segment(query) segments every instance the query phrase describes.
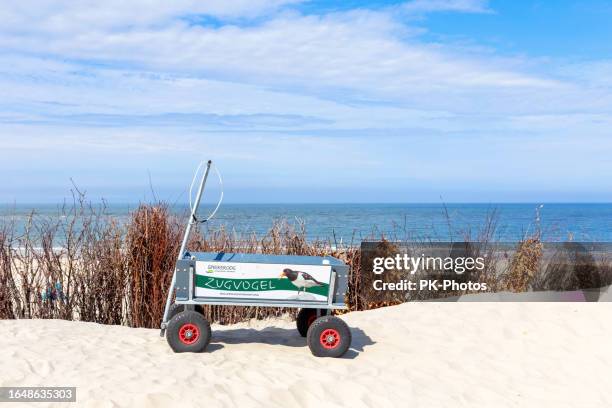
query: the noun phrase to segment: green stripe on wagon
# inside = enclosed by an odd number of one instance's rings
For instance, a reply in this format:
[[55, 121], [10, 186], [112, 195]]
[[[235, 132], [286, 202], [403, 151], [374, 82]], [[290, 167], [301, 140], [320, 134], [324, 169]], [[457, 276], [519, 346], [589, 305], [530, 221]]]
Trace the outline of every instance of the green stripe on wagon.
[[[215, 290], [240, 291], [272, 291], [277, 290], [294, 291], [298, 292], [298, 288], [292, 284], [290, 280], [284, 278], [256, 279], [236, 279], [220, 278], [208, 276], [196, 275], [195, 285], [198, 287]], [[324, 284], [320, 286], [305, 289], [306, 292], [327, 297], [329, 290], [329, 284]]]

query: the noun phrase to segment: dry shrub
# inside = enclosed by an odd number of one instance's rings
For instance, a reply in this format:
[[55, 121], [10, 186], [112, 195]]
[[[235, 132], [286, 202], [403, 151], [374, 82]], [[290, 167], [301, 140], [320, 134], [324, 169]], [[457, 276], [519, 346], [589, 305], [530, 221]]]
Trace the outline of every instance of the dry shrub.
[[128, 312], [130, 325], [136, 327], [157, 327], [161, 321], [166, 297], [181, 241], [182, 228], [170, 213], [167, 205], [141, 205], [133, 212], [127, 228], [126, 245], [126, 251], [128, 275]]
[[[77, 190], [70, 205], [63, 206], [54, 217], [40, 217], [33, 213], [28, 217], [24, 230], [17, 235], [15, 224], [10, 222], [0, 225], [0, 318], [57, 318], [155, 328], [159, 327], [183, 232], [183, 219], [177, 219], [163, 203], [139, 205], [125, 224], [120, 224], [101, 207], [94, 207], [85, 202], [83, 195]], [[321, 240], [307, 240], [305, 223], [290, 224], [285, 221], [274, 222], [267, 234], [239, 234], [223, 227], [193, 232], [188, 247], [192, 251], [262, 253], [337, 257], [349, 265], [348, 290], [345, 300], [350, 310], [363, 310], [400, 303], [407, 300], [405, 292], [389, 292], [383, 296], [372, 290], [373, 274], [360, 248], [354, 245], [340, 246]], [[479, 245], [464, 249], [470, 257], [487, 254], [490, 267], [472, 279], [488, 282], [490, 287], [515, 291], [525, 291], [539, 282], [537, 273], [542, 255], [542, 244], [537, 236], [521, 242], [506, 274], [497, 276], [493, 259], [494, 247], [491, 243], [495, 226], [492, 216], [477, 237]], [[254, 318], [259, 319], [297, 313], [295, 309], [225, 306], [204, 306], [204, 312], [211, 322], [230, 324]], [[399, 248], [383, 238], [379, 246], [370, 256], [393, 256]], [[401, 271], [391, 271], [377, 277], [389, 282], [406, 278]], [[607, 275], [597, 282], [611, 281], [612, 273], [608, 264]], [[578, 282], [582, 285], [593, 285], [594, 274], [582, 275], [590, 277], [588, 282]], [[575, 287], [577, 283], [567, 281], [565, 287]]]
[[[0, 229], [0, 318], [56, 318], [89, 321], [107, 324], [122, 324], [137, 327], [159, 327], [183, 232], [182, 220], [177, 219], [163, 203], [143, 204], [133, 211], [127, 223], [119, 225], [113, 217], [106, 214], [104, 206], [95, 207], [85, 201], [84, 195], [75, 189], [72, 204], [62, 206], [53, 217], [40, 217], [33, 212], [28, 218], [22, 233], [17, 237], [14, 223], [4, 223]], [[354, 248], [332, 251], [329, 242], [307, 240], [305, 225], [299, 222], [296, 227], [284, 221], [278, 221], [262, 236], [251, 234], [239, 235], [222, 227], [202, 234], [195, 228], [188, 246], [190, 251], [233, 252], [326, 256], [333, 255], [344, 259], [354, 266], [358, 264], [359, 250]], [[226, 324], [257, 318], [277, 317], [286, 313], [295, 315], [295, 309], [225, 306], [205, 306], [204, 310], [210, 321]], [[352, 299], [358, 299], [357, 292], [353, 290]], [[355, 273], [349, 278], [354, 281]]]
[[13, 319], [17, 317], [15, 311], [19, 309], [18, 302], [17, 290], [12, 272], [12, 250], [11, 246], [12, 238], [10, 235], [14, 229], [4, 226], [0, 231], [0, 319]]
[[369, 245], [376, 245], [372, 248], [361, 252], [359, 269], [351, 271], [353, 285], [358, 282], [358, 286], [354, 286], [350, 288], [349, 297], [354, 299], [355, 303], [352, 307], [356, 310], [366, 310], [401, 303], [406, 301], [407, 292], [401, 291], [381, 291], [375, 290], [373, 284], [375, 279], [384, 282], [398, 282], [406, 278], [406, 272], [394, 269], [386, 269], [384, 273], [379, 275], [373, 273], [371, 269], [374, 258], [381, 258], [394, 257], [400, 250], [397, 244], [384, 239], [379, 242], [368, 244]]
[[113, 219], [89, 231], [82, 250], [82, 267], [75, 279], [76, 292], [78, 293], [77, 303], [80, 320], [91, 321], [106, 324], [123, 324], [126, 308], [126, 279], [127, 271], [123, 247], [122, 231]]
[[14, 294], [14, 307], [13, 311], [18, 318], [37, 318], [44, 317], [45, 313], [41, 312], [43, 302], [40, 294], [43, 286], [43, 275], [37, 258], [39, 255], [36, 249], [36, 241], [35, 234], [33, 230], [34, 218], [34, 214], [30, 214], [25, 224], [23, 235], [14, 238], [14, 241], [10, 243], [9, 257], [11, 257], [10, 264], [12, 278], [15, 283], [16, 290]]
[[513, 292], [526, 292], [539, 271], [543, 253], [543, 246], [538, 235], [524, 240], [520, 242], [515, 253], [513, 254], [508, 271], [503, 277], [503, 282], [502, 286], [507, 290]]

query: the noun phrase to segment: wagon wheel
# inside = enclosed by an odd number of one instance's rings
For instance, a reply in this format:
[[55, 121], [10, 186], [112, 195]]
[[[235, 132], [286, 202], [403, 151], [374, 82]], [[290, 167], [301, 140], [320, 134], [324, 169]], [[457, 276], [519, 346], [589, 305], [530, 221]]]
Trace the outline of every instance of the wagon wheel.
[[168, 325], [166, 338], [171, 348], [176, 352], [200, 352], [204, 350], [210, 342], [211, 336], [211, 330], [209, 322], [205, 319], [203, 315], [194, 311], [183, 311], [175, 315], [170, 321]]
[[351, 333], [347, 324], [342, 320], [333, 316], [322, 316], [314, 321], [308, 330], [307, 337], [307, 343], [313, 355], [320, 357], [340, 357], [346, 353], [350, 346], [351, 342]]

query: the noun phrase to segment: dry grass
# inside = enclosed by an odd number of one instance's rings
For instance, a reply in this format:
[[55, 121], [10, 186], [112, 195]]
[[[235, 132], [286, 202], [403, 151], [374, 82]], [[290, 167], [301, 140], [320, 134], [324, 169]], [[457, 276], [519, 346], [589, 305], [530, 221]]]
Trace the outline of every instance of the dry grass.
[[[75, 191], [73, 202], [60, 209], [58, 216], [44, 218], [31, 212], [22, 235], [17, 236], [14, 223], [6, 223], [0, 227], [0, 318], [49, 318], [72, 319], [109, 324], [121, 324], [136, 327], [158, 327], [162, 317], [165, 301], [184, 228], [182, 219], [177, 219], [163, 203], [141, 205], [133, 211], [127, 224], [119, 225], [114, 218], [106, 214], [104, 206], [95, 207], [86, 202], [81, 192]], [[284, 222], [276, 222], [263, 237], [252, 234], [241, 236], [222, 228], [202, 234], [195, 229], [188, 247], [194, 251], [215, 251], [301, 255], [336, 256], [350, 263], [356, 260], [357, 249], [333, 251], [329, 242], [306, 240], [305, 224], [294, 226]], [[204, 306], [204, 312], [212, 322], [229, 324], [253, 318], [275, 317], [287, 313], [294, 315], [296, 309], [218, 306]]]
[[[45, 218], [31, 213], [23, 231], [18, 236], [13, 222], [0, 224], [0, 318], [60, 318], [139, 327], [158, 327], [162, 317], [163, 309], [183, 231], [184, 219], [177, 219], [163, 203], [141, 205], [132, 213], [127, 223], [121, 224], [106, 213], [104, 206], [95, 207], [86, 202], [82, 194], [76, 190], [71, 203], [60, 208], [58, 216]], [[351, 310], [365, 310], [400, 303], [406, 301], [464, 294], [455, 292], [409, 294], [402, 292], [383, 293], [372, 290], [371, 256], [390, 256], [398, 251], [394, 242], [383, 239], [376, 252], [363, 252], [356, 246], [339, 247], [328, 241], [308, 241], [305, 224], [292, 225], [285, 222], [275, 222], [267, 233], [260, 236], [253, 234], [240, 235], [222, 228], [202, 233], [195, 229], [188, 247], [193, 251], [211, 251], [326, 256], [335, 256], [349, 265], [350, 269], [346, 302]], [[550, 290], [553, 282], [561, 282], [562, 289], [596, 286], [612, 282], [612, 274], [609, 262], [595, 271], [579, 262], [580, 274], [568, 274], [565, 268], [554, 267], [541, 271], [542, 244], [537, 234], [520, 242], [505, 271], [496, 271], [494, 238], [497, 217], [489, 215], [473, 240], [469, 231], [464, 234], [464, 241], [474, 240], [479, 245], [460, 248], [464, 256], [488, 256], [487, 268], [470, 280], [488, 283], [491, 291], [506, 290], [521, 292], [531, 289]], [[210, 321], [229, 324], [253, 318], [259, 319], [297, 313], [295, 309], [219, 306], [205, 306], [204, 311]], [[407, 278], [398, 271], [385, 273], [384, 279], [390, 282]]]
[[138, 327], [154, 327], [158, 324], [163, 314], [164, 300], [171, 282], [171, 272], [174, 268], [182, 237], [182, 229], [179, 223], [170, 213], [166, 205], [151, 206], [141, 205], [132, 214], [131, 219], [127, 226], [126, 245], [127, 294], [130, 325]]
[[543, 245], [538, 236], [526, 239], [519, 243], [518, 247], [512, 258], [508, 272], [504, 275], [502, 280], [504, 289], [513, 292], [524, 292], [528, 290], [532, 282], [540, 270], [540, 265], [542, 260], [543, 250]]

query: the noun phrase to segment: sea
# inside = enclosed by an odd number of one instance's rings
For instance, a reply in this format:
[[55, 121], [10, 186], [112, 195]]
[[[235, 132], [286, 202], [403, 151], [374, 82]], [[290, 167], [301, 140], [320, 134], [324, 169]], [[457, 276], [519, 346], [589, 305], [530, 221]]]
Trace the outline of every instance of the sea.
[[[223, 204], [213, 219], [206, 224], [208, 229], [224, 228], [237, 234], [265, 234], [275, 221], [284, 221], [298, 227], [303, 225], [309, 240], [326, 240], [336, 244], [358, 244], [364, 240], [372, 240], [384, 237], [394, 240], [422, 240], [445, 241], [474, 240], [485, 234], [498, 241], [515, 241], [540, 231], [543, 240], [551, 242], [579, 241], [588, 242], [612, 242], [612, 203], [449, 203], [418, 204], [414, 203], [372, 204]], [[60, 205], [44, 204], [0, 204], [0, 224], [13, 223], [17, 231], [23, 231], [28, 216], [33, 212], [38, 219], [54, 220], [61, 217]], [[106, 204], [105, 212], [121, 223], [126, 222], [137, 204]], [[187, 219], [188, 206], [174, 205], [170, 210]], [[211, 209], [204, 208], [200, 217], [204, 218]]]

